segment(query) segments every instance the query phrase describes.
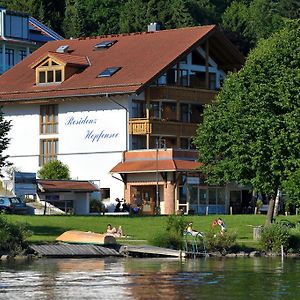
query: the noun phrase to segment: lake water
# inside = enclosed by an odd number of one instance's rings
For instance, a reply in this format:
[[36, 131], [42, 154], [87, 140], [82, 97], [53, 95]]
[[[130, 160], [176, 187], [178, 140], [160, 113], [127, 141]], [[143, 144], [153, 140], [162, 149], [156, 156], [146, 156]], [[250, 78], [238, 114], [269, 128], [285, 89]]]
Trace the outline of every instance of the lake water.
[[4, 262], [0, 263], [0, 299], [7, 299], [11, 300], [20, 299], [112, 299], [220, 299], [254, 299], [258, 300], [265, 299], [300, 299], [300, 259], [285, 258], [282, 262], [281, 258], [222, 258], [192, 259], [186, 260], [149, 258], [145, 259], [137, 258], [102, 258], [100, 259], [41, 259], [24, 263], [10, 263]]

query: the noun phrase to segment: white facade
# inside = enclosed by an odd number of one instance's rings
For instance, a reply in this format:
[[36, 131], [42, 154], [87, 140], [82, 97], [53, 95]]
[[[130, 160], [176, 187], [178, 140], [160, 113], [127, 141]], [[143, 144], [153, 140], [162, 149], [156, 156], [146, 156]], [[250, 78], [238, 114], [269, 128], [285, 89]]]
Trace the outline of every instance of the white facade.
[[6, 105], [3, 109], [6, 120], [11, 120], [12, 127], [9, 133], [10, 140], [10, 145], [6, 153], [10, 156], [9, 159], [18, 170], [25, 172], [37, 172], [40, 167], [39, 163], [40, 151], [40, 139], [54, 138], [58, 140], [58, 144], [57, 159], [68, 165], [70, 169], [72, 179], [85, 180], [94, 180], [100, 182], [100, 188], [110, 188], [111, 194], [111, 199], [123, 197], [124, 191], [123, 183], [113, 178], [109, 172], [114, 166], [122, 160], [122, 152], [127, 149], [127, 110], [116, 103], [127, 107], [128, 98], [124, 96], [124, 98], [112, 101], [106, 97], [100, 97], [90, 98], [91, 100], [84, 99], [80, 102], [65, 101], [58, 104], [58, 133], [54, 134], [40, 134], [40, 104], [20, 105]]

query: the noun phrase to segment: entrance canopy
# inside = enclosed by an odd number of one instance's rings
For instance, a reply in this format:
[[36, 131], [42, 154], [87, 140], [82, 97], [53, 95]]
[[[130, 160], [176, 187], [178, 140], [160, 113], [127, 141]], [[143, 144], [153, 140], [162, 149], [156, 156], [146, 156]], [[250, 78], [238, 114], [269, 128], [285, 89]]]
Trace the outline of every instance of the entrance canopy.
[[135, 173], [160, 172], [175, 172], [192, 171], [196, 171], [202, 164], [196, 161], [197, 157], [197, 151], [192, 151], [169, 149], [154, 149], [150, 150], [130, 151], [124, 153], [124, 161], [117, 164], [109, 173], [131, 174]]
[[133, 161], [127, 161], [119, 163], [111, 170], [111, 173], [137, 173], [156, 172], [154, 171], [163, 172], [186, 171], [193, 171], [198, 169], [201, 165], [201, 163], [194, 161], [190, 161], [175, 159], [169, 159], [167, 160], [156, 160], [158, 161], [153, 160]]

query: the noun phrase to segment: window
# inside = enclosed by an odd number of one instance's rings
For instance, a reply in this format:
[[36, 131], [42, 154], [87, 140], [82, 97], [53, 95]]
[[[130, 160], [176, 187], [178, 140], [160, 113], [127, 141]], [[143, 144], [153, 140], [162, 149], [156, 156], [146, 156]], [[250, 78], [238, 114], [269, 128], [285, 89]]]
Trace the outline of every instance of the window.
[[110, 67], [108, 68], [103, 71], [97, 76], [98, 78], [101, 77], [99, 78], [106, 77], [110, 77], [115, 74], [115, 73], [121, 69], [121, 67]]
[[24, 59], [27, 55], [27, 54], [26, 50], [19, 50], [19, 59], [20, 61]]
[[64, 70], [63, 66], [60, 65], [55, 62], [51, 59], [49, 59], [46, 61], [38, 67], [36, 68], [37, 84], [54, 84], [61, 83], [64, 79]]
[[203, 107], [202, 105], [194, 104], [181, 104], [180, 106], [181, 116], [181, 120], [182, 122], [191, 123], [201, 123], [202, 121]]
[[7, 66], [12, 67], [14, 64], [14, 50], [12, 49], [6, 48], [5, 52], [5, 56], [6, 64]]
[[195, 104], [196, 105], [191, 105], [190, 112], [190, 122], [193, 123], [201, 123], [202, 121], [203, 107], [204, 106]]
[[58, 139], [41, 139], [40, 142], [40, 165], [43, 165], [48, 162], [57, 159], [58, 147]]
[[132, 118], [145, 118], [145, 103], [142, 101], [133, 101], [132, 104]]
[[94, 46], [95, 49], [105, 49], [109, 48], [117, 42], [117, 40], [111, 40], [109, 41], [103, 41], [99, 43]]
[[206, 64], [205, 60], [199, 52], [195, 50], [195, 51], [192, 52], [192, 64], [195, 65], [200, 65], [205, 66]]
[[160, 118], [160, 103], [158, 102], [153, 102], [155, 101], [151, 102], [151, 106], [150, 117], [155, 118]]
[[176, 107], [176, 103], [174, 102], [162, 102], [161, 109], [161, 118], [165, 120], [176, 121], [177, 119]]
[[58, 105], [42, 105], [40, 108], [40, 133], [43, 134], [51, 134], [58, 133]]
[[175, 69], [172, 69], [168, 70], [166, 75], [167, 85], [175, 85], [176, 83], [176, 71]]
[[180, 148], [182, 149], [186, 149], [195, 150], [196, 148], [194, 144], [193, 145], [193, 141], [192, 138], [188, 137], [184, 137], [180, 138]]
[[132, 138], [132, 150], [145, 149], [146, 149], [146, 138], [145, 136], [133, 135]]
[[184, 122], [188, 123], [190, 120], [190, 111], [189, 104], [180, 104], [181, 117], [181, 121]]

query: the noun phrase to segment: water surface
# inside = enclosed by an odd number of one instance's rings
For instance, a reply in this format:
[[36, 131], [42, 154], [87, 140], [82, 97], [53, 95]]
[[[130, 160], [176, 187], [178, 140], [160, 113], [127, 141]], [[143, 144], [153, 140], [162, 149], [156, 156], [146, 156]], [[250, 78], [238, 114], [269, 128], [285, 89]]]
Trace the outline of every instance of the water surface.
[[115, 299], [258, 299], [300, 299], [300, 259], [294, 259], [266, 258], [235, 258], [183, 260], [174, 259], [106, 258], [104, 259], [40, 259], [35, 261], [23, 263], [10, 263], [4, 262], [0, 263], [0, 299]]

